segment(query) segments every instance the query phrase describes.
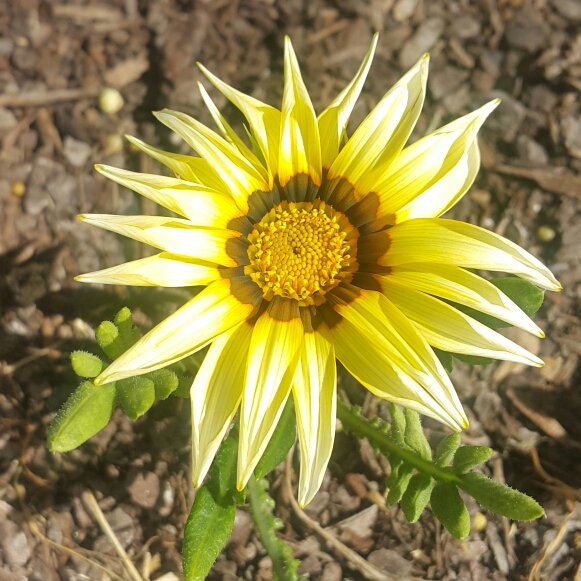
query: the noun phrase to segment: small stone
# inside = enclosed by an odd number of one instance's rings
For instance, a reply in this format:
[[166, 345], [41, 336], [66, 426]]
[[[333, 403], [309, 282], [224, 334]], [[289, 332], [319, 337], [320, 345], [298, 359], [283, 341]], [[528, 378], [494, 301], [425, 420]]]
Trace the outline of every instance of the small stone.
[[321, 576], [320, 581], [341, 581], [343, 577], [342, 567], [336, 562], [331, 562], [326, 564], [324, 568]]
[[67, 135], [64, 140], [63, 145], [63, 154], [69, 163], [73, 166], [79, 168], [85, 164], [91, 155], [91, 149], [90, 145], [84, 142]]
[[487, 525], [487, 520], [486, 516], [482, 513], [480, 512], [476, 512], [473, 517], [472, 520], [472, 525], [475, 531], [481, 531], [485, 529]]
[[17, 46], [12, 50], [11, 61], [15, 68], [22, 71], [31, 71], [35, 66], [38, 60], [38, 56], [35, 50], [29, 47], [23, 47]]
[[134, 503], [144, 508], [153, 508], [157, 501], [160, 491], [159, 477], [154, 472], [147, 472], [144, 477], [143, 473], [139, 473], [128, 489], [131, 498]]
[[413, 568], [413, 564], [393, 550], [381, 548], [370, 553], [368, 560], [369, 562], [381, 571], [402, 577], [409, 576]]
[[2, 550], [3, 559], [9, 566], [25, 566], [30, 558], [31, 554], [26, 535], [14, 522], [7, 520], [0, 522], [0, 547]]
[[304, 575], [310, 578], [314, 575], [320, 573], [322, 569], [320, 561], [317, 556], [311, 554], [305, 559], [301, 562], [297, 569], [297, 573], [300, 575]]
[[392, 13], [393, 18], [398, 22], [402, 22], [409, 19], [414, 13], [418, 4], [418, 0], [397, 0], [397, 1], [393, 8]]
[[437, 17], [426, 20], [420, 25], [412, 36], [404, 44], [399, 55], [399, 61], [401, 66], [406, 69], [410, 68], [422, 55], [433, 47], [439, 39], [444, 31], [445, 27], [445, 22], [442, 18]]
[[[122, 509], [118, 507], [113, 511], [105, 516], [122, 546], [126, 549], [133, 542], [135, 535], [135, 531], [133, 525], [133, 519]], [[113, 549], [107, 537], [103, 535], [96, 540], [93, 547], [95, 551], [107, 553], [111, 553]]]
[[552, 0], [552, 3], [556, 10], [564, 17], [574, 21], [581, 21], [581, 2], [578, 0]]
[[117, 89], [111, 88], [106, 88], [99, 94], [99, 108], [105, 113], [110, 114], [114, 114], [121, 110], [124, 105], [124, 100], [122, 95]]
[[579, 116], [570, 115], [565, 117], [561, 121], [561, 132], [563, 139], [565, 145], [571, 154], [577, 156], [581, 156], [581, 117]]
[[463, 15], [453, 20], [451, 27], [452, 35], [462, 39], [467, 39], [477, 37], [481, 31], [481, 25], [480, 21], [473, 17], [468, 15]]
[[0, 133], [6, 133], [15, 127], [17, 123], [17, 120], [13, 113], [8, 109], [4, 107], [0, 107]]
[[541, 13], [529, 6], [515, 13], [513, 17], [507, 22], [505, 32], [505, 39], [513, 48], [524, 49], [530, 52], [534, 52], [541, 49], [545, 44], [545, 38], [546, 30]]
[[440, 99], [446, 95], [455, 92], [469, 76], [469, 71], [452, 66], [445, 66], [443, 69], [434, 71], [428, 78], [428, 85], [432, 94], [435, 99]]
[[533, 165], [538, 166], [546, 166], [549, 162], [549, 156], [545, 148], [530, 137], [526, 135], [518, 135], [516, 143], [519, 157]]

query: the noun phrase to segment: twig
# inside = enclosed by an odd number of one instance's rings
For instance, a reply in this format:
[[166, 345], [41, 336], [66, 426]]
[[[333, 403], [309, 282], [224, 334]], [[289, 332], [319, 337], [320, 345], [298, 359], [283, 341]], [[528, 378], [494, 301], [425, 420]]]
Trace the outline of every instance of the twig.
[[143, 579], [120, 543], [113, 530], [106, 519], [91, 491], [86, 491], [86, 498], [97, 521], [118, 555], [121, 559], [133, 581], [143, 581]]
[[313, 530], [327, 541], [352, 567], [356, 569], [366, 578], [371, 581], [424, 581], [418, 578], [407, 576], [397, 576], [382, 572], [364, 559], [357, 553], [348, 547], [307, 515], [299, 506], [294, 496], [291, 484], [291, 453], [287, 457], [285, 467], [285, 478], [284, 482], [291, 505], [296, 515], [305, 525]]
[[49, 346], [36, 350], [31, 354], [12, 364], [8, 364], [4, 361], [0, 361], [0, 376], [5, 375], [9, 375], [19, 368], [37, 359], [50, 354], [64, 341], [60, 340]]
[[94, 97], [98, 94], [99, 90], [75, 89], [61, 89], [53, 91], [41, 92], [36, 91], [27, 93], [13, 94], [8, 94], [0, 95], [0, 106], [5, 107], [30, 107], [46, 105], [58, 102], [76, 100], [88, 97]]

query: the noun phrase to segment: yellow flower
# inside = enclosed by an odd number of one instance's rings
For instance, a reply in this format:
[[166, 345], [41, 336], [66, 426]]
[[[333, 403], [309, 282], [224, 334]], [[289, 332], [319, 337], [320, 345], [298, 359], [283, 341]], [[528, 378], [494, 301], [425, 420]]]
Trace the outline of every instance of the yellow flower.
[[167, 110], [156, 113], [158, 119], [182, 137], [201, 157], [167, 153], [130, 137], [131, 142], [175, 172], [175, 178], [136, 173], [99, 165], [98, 171], [182, 217], [83, 215], [81, 220], [159, 248], [162, 253], [79, 277], [83, 282], [166, 287], [207, 285], [205, 289], [149, 332], [94, 381], [102, 384], [166, 366], [211, 345], [191, 389], [194, 485], [200, 485], [231, 422], [240, 407], [238, 486], [242, 489], [264, 451], [290, 393], [295, 401], [301, 458], [299, 501], [306, 505], [319, 487], [333, 447], [336, 418], [336, 357], [372, 394], [432, 417], [457, 430], [469, 425], [453, 386], [431, 347], [463, 354], [503, 359], [541, 366], [542, 361], [513, 342], [449, 305], [447, 300], [479, 310], [539, 336], [544, 334], [500, 289], [466, 269], [484, 269], [515, 274], [545, 289], [557, 290], [561, 287], [548, 269], [519, 246], [483, 228], [439, 217], [456, 203], [470, 187], [480, 166], [476, 133], [497, 104], [496, 100], [404, 148], [424, 102], [428, 64], [426, 54], [382, 99], [342, 147], [347, 122], [367, 74], [377, 42], [376, 36], [356, 76], [317, 118], [288, 38], [285, 43], [283, 104], [280, 111], [230, 87], [201, 67], [207, 78], [247, 117], [250, 148], [230, 127], [201, 85], [201, 93], [218, 127], [218, 134], [185, 114]]

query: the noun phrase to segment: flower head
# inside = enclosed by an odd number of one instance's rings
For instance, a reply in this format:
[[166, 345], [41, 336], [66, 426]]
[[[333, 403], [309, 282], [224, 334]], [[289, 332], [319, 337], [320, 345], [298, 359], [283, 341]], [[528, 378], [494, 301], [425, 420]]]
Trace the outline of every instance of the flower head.
[[163, 152], [131, 137], [130, 141], [173, 171], [178, 177], [163, 177], [98, 166], [98, 171], [182, 217], [83, 215], [82, 220], [159, 248], [160, 254], [79, 277], [84, 282], [169, 287], [206, 285], [205, 289], [148, 333], [95, 380], [101, 384], [164, 367], [211, 345], [191, 388], [194, 484], [200, 485], [235, 414], [240, 409], [238, 487], [243, 488], [268, 443], [288, 396], [294, 397], [301, 455], [299, 501], [305, 505], [318, 489], [331, 453], [335, 433], [336, 359], [374, 395], [431, 416], [458, 431], [468, 423], [452, 384], [432, 348], [541, 366], [542, 361], [513, 342], [451, 306], [450, 302], [468, 306], [542, 337], [542, 331], [499, 289], [467, 269], [483, 269], [512, 273], [546, 289], [559, 290], [560, 284], [538, 260], [510, 241], [476, 226], [441, 218], [469, 189], [480, 166], [476, 133], [498, 103], [494, 101], [405, 147], [420, 113], [425, 94], [428, 60], [425, 55], [382, 99], [343, 146], [347, 121], [366, 78], [377, 41], [376, 36], [354, 80], [316, 117], [289, 39], [285, 41], [284, 92], [281, 112], [230, 87], [202, 67], [205, 76], [247, 117], [250, 147], [232, 130], [201, 85], [202, 95], [218, 127], [218, 134], [185, 114], [164, 110], [155, 116], [184, 139], [200, 157]]

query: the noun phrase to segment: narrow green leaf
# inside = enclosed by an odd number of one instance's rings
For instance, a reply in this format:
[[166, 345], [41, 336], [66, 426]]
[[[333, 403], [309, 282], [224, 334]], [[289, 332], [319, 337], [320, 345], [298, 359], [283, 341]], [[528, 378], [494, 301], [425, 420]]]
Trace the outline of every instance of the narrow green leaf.
[[157, 370], [150, 373], [149, 376], [153, 381], [155, 389], [155, 397], [159, 399], [164, 400], [178, 388], [179, 384], [178, 376], [172, 371], [166, 368]]
[[429, 501], [434, 481], [429, 474], [423, 473], [413, 475], [401, 500], [400, 504], [406, 518], [411, 523], [416, 522], [419, 518]]
[[463, 446], [458, 449], [454, 457], [452, 468], [457, 474], [463, 474], [468, 472], [473, 468], [489, 460], [493, 452], [490, 448], [483, 446]]
[[233, 500], [227, 501], [216, 499], [206, 487], [202, 487], [198, 491], [193, 505], [185, 526], [182, 553], [184, 578], [188, 581], [201, 581], [205, 579], [213, 564], [228, 540], [233, 528], [236, 511], [236, 506]]
[[484, 508], [489, 511], [515, 520], [528, 521], [544, 516], [544, 511], [540, 505], [530, 497], [494, 480], [490, 479], [482, 474], [473, 472], [461, 476], [459, 487], [471, 496]]
[[153, 404], [155, 399], [155, 389], [154, 382], [149, 378], [142, 376], [134, 376], [117, 381], [117, 391], [120, 401], [125, 412], [132, 420], [135, 420], [149, 410]]
[[405, 425], [404, 439], [405, 443], [413, 450], [417, 452], [423, 459], [430, 461], [431, 459], [431, 449], [423, 431], [420, 418], [418, 413], [407, 408], [405, 410], [406, 427]]
[[405, 446], [404, 436], [406, 427], [406, 420], [404, 414], [399, 407], [391, 403], [390, 402], [389, 407], [390, 416], [392, 420], [390, 430], [391, 438], [399, 445], [403, 447]]
[[296, 438], [296, 424], [294, 404], [292, 397], [289, 397], [273, 435], [256, 467], [254, 472], [257, 478], [261, 478], [270, 472], [285, 459]]
[[455, 432], [442, 439], [438, 446], [436, 453], [436, 458], [435, 462], [437, 466], [442, 467], [449, 465], [461, 443], [461, 437], [459, 433]]
[[107, 425], [115, 406], [116, 398], [116, 387], [114, 382], [100, 386], [96, 386], [90, 381], [85, 381], [74, 392], [60, 410], [50, 425], [48, 432], [48, 448], [54, 452], [66, 452], [79, 446]]
[[79, 376], [85, 378], [93, 378], [100, 374], [105, 366], [104, 362], [98, 357], [88, 352], [80, 351], [73, 351], [70, 355], [71, 364], [74, 372]]
[[106, 355], [112, 359], [118, 358], [124, 351], [124, 349], [119, 335], [119, 331], [116, 325], [109, 321], [103, 321], [97, 328], [95, 334], [97, 342], [102, 350], [106, 353]]
[[400, 501], [408, 486], [415, 468], [410, 464], [403, 462], [399, 467], [396, 474], [392, 471], [386, 483], [389, 491], [386, 502], [390, 505]]
[[465, 538], [470, 533], [470, 517], [465, 505], [461, 498], [455, 485], [449, 482], [437, 482], [432, 492], [430, 501], [431, 507], [435, 515], [445, 528], [451, 533], [453, 537], [459, 540]]
[[452, 373], [454, 366], [454, 359], [451, 353], [432, 347], [433, 350], [438, 358], [442, 364], [444, 368], [447, 373]]
[[526, 280], [518, 277], [502, 277], [492, 279], [489, 281], [503, 292], [525, 312], [529, 317], [536, 313], [542, 304], [544, 299], [544, 292], [533, 284]]
[[[238, 431], [236, 427], [231, 430], [229, 435], [222, 444], [215, 458], [209, 471], [209, 480], [207, 486], [215, 497], [228, 501], [238, 498], [239, 493], [236, 489], [237, 473], [238, 435]], [[243, 497], [240, 502], [244, 502]]]

